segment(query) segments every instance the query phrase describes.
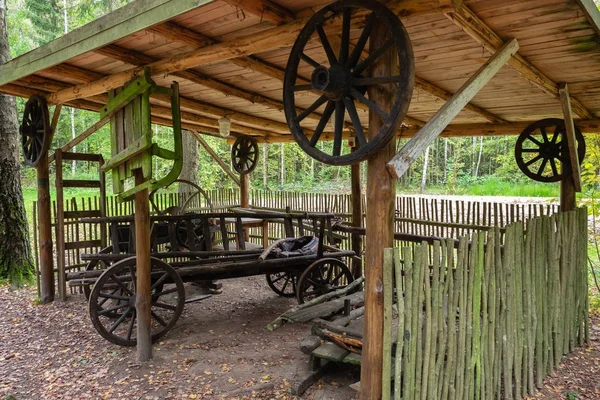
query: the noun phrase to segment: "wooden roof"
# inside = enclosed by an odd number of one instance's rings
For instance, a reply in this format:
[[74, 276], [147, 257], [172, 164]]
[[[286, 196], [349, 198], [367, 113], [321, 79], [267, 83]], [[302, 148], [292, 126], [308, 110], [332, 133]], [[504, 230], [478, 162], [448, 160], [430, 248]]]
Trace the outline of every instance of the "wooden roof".
[[[211, 134], [218, 133], [217, 120], [226, 114], [233, 122], [232, 133], [253, 135], [266, 142], [292, 141], [282, 110], [282, 81], [290, 49], [307, 19], [319, 8], [331, 2], [327, 0], [140, 0], [18, 58], [0, 67], [0, 92], [26, 97], [39, 92], [45, 95], [50, 104], [64, 104], [88, 110], [98, 110], [107, 100], [106, 92], [127, 82], [146, 65], [151, 65], [155, 81], [167, 87], [174, 79], [180, 83], [183, 127]], [[410, 36], [415, 56], [416, 84], [402, 136], [408, 136], [425, 123], [496, 50], [513, 37], [519, 39], [520, 51], [511, 60], [455, 119], [444, 135], [475, 135], [518, 134], [527, 123], [548, 117], [563, 118], [557, 84], [568, 82], [578, 125], [586, 132], [600, 132], [600, 14], [592, 0], [463, 0], [392, 0], [385, 3], [400, 16]], [[154, 100], [153, 117], [155, 122], [169, 125], [169, 103], [157, 96]], [[315, 41], [308, 54], [317, 61], [327, 59], [320, 43]], [[298, 106], [307, 108], [317, 99], [316, 95], [308, 93], [298, 99]], [[368, 114], [366, 107], [359, 110], [361, 120], [366, 127]], [[311, 69], [306, 65], [299, 71], [309, 78]], [[316, 127], [318, 114], [309, 121]], [[353, 36], [355, 41], [360, 32], [359, 28]]]

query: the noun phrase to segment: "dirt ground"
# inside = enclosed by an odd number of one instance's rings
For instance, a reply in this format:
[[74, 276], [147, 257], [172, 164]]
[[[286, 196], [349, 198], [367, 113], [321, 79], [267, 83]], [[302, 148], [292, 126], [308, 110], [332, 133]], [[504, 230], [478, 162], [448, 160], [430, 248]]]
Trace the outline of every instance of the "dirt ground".
[[[223, 281], [223, 293], [197, 303], [188, 304], [177, 325], [154, 349], [154, 361], [139, 365], [135, 360], [135, 349], [113, 345], [101, 338], [93, 329], [88, 317], [86, 300], [80, 295], [71, 296], [67, 302], [58, 302], [45, 306], [34, 305], [35, 292], [26, 288], [11, 293], [6, 287], [0, 288], [0, 399], [117, 399], [121, 400], [156, 399], [324, 399], [347, 400], [356, 398], [356, 393], [347, 386], [359, 380], [359, 369], [351, 366], [332, 368], [327, 375], [299, 397], [293, 395], [291, 389], [300, 374], [308, 369], [308, 357], [299, 351], [299, 342], [310, 330], [308, 325], [285, 325], [274, 332], [267, 332], [265, 325], [293, 305], [295, 300], [280, 298], [269, 289], [262, 276]], [[600, 321], [595, 317], [592, 332], [592, 345], [572, 354], [555, 376], [546, 380], [544, 388], [535, 399], [568, 399], [571, 393], [573, 399], [600, 399]]]

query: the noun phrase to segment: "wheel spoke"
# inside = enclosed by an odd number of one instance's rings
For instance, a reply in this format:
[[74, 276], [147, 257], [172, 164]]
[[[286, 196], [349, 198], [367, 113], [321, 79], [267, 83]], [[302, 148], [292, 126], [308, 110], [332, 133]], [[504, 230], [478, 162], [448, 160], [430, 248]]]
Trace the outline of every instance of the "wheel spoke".
[[368, 39], [370, 35], [376, 19], [375, 13], [371, 13], [368, 18], [364, 28], [346, 64], [347, 67], [354, 67], [357, 63], [360, 57]]
[[159, 322], [163, 327], [168, 325], [167, 324], [158, 314], [157, 314], [153, 311], [151, 311], [151, 316]]
[[544, 141], [544, 143], [549, 143], [549, 140], [547, 134], [546, 128], [542, 126], [540, 129], [541, 134]]
[[342, 137], [342, 133], [344, 125], [345, 109], [343, 102], [336, 102], [335, 117], [334, 135], [333, 152], [333, 157], [338, 157], [341, 153]]
[[321, 117], [317, 126], [314, 131], [309, 143], [311, 147], [315, 147], [327, 123], [330, 119], [333, 112], [335, 108], [335, 102], [329, 101]]
[[348, 60], [349, 46], [350, 34], [351, 12], [351, 8], [344, 8], [343, 13], [342, 34], [339, 60], [341, 64], [345, 64]]
[[98, 296], [103, 298], [117, 300], [128, 301], [130, 297], [126, 296], [123, 296], [115, 295], [114, 292], [110, 294], [106, 293], [99, 293]]
[[316, 28], [319, 37], [326, 54], [330, 64], [331, 65], [337, 64], [337, 60], [326, 34], [324, 30], [320, 24]]
[[97, 315], [100, 316], [106, 315], [118, 310], [126, 307], [126, 305], [122, 304], [124, 305], [118, 305], [114, 307], [107, 309], [102, 309], [102, 310], [97, 312]]
[[123, 284], [123, 282], [114, 275], [111, 275], [110, 278], [112, 280], [119, 286], [127, 293], [131, 296], [135, 295]]
[[303, 84], [305, 85], [295, 85], [293, 88], [294, 92], [301, 91], [305, 91], [312, 90], [312, 85], [308, 84]]
[[542, 155], [538, 155], [529, 161], [524, 164], [528, 167], [533, 164], [543, 157]]
[[289, 282], [290, 278], [289, 275], [286, 274], [286, 279], [283, 286], [281, 290], [282, 293], [285, 293], [285, 291]]
[[280, 274], [276, 274], [277, 278], [276, 279], [272, 279], [271, 277], [271, 282], [274, 284], [284, 278], [285, 278], [285, 275]]
[[133, 312], [130, 323], [128, 328], [127, 335], [127, 340], [131, 340], [132, 333], [136, 318], [136, 314], [137, 313]]
[[172, 311], [176, 311], [176, 306], [175, 306], [169, 304], [156, 302], [152, 305], [160, 308], [167, 309]]
[[132, 266], [129, 266], [132, 282], [134, 290], [135, 291], [137, 291], [137, 287], [136, 274], [135, 265], [130, 265]]
[[382, 84], [399, 82], [403, 78], [399, 75], [395, 75], [393, 76], [386, 76], [370, 77], [366, 78], [358, 77], [353, 79], [353, 86], [366, 86]]
[[355, 89], [353, 87], [350, 91], [350, 94], [356, 99], [366, 105], [372, 110], [379, 115], [382, 119], [387, 120], [388, 116], [389, 115], [376, 104], [367, 98]]
[[298, 124], [322, 105], [328, 100], [326, 96], [322, 95], [321, 97], [314, 102], [311, 106], [306, 109], [293, 120]]
[[330, 282], [333, 271], [333, 268], [335, 268], [331, 265], [327, 272], [327, 282]]
[[173, 293], [174, 293], [178, 292], [178, 288], [176, 287], [160, 292], [153, 295], [152, 297], [154, 297], [158, 299], [159, 297]]
[[161, 285], [165, 282], [168, 277], [168, 273], [166, 272], [151, 286], [151, 290], [152, 290], [156, 289], [159, 285]]
[[541, 151], [538, 149], [521, 149], [521, 152], [524, 153], [538, 153]]
[[132, 308], [130, 306], [117, 320], [110, 326], [108, 332], [111, 333], [120, 325], [131, 312]]
[[528, 136], [527, 134], [527, 139], [528, 139], [534, 143], [539, 146], [542, 146], [542, 143], [536, 139], [530, 134]]
[[331, 283], [331, 285], [332, 285], [336, 284], [339, 280], [344, 274], [343, 271], [340, 271], [340, 274], [335, 277]]
[[389, 38], [381, 47], [371, 53], [368, 58], [362, 61], [357, 65], [353, 71], [353, 76], [357, 76], [361, 74], [365, 70], [387, 50], [394, 42], [394, 38]]
[[560, 134], [559, 130], [558, 125], [555, 129], [551, 142], [554, 143], [556, 143], [556, 141], [560, 135]]
[[556, 164], [554, 157], [550, 159], [550, 164], [553, 172], [553, 176], [555, 176], [555, 177], [559, 175]]
[[367, 145], [367, 141], [360, 120], [355, 106], [353, 100], [345, 97], [344, 101], [347, 110], [349, 114], [355, 130], [360, 147], [363, 147]]
[[[109, 299], [110, 298], [106, 297], [105, 298], [97, 303], [99, 307], [102, 307]], [[114, 289], [111, 294], [115, 295], [114, 294], [120, 289], [116, 288], [118, 289]]]
[[317, 68], [321, 66], [321, 64], [320, 64], [304, 53], [303, 52], [300, 56], [300, 58], [308, 64], [314, 67], [315, 68]]
[[543, 173], [545, 169], [548, 159], [544, 158], [544, 159], [541, 164], [539, 169], [537, 175], [542, 176]]

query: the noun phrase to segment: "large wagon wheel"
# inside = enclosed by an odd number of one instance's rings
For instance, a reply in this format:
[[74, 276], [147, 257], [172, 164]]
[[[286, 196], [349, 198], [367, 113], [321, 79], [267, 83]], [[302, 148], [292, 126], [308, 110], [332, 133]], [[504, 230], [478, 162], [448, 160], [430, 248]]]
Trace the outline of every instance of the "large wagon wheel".
[[231, 154], [232, 164], [233, 168], [239, 173], [243, 175], [248, 174], [255, 169], [258, 163], [259, 153], [258, 145], [255, 139], [247, 136], [240, 136], [235, 142], [232, 148]]
[[[123, 346], [135, 346], [137, 341], [136, 336], [137, 319], [136, 314], [136, 260], [134, 256], [115, 263], [99, 277], [94, 286], [89, 301], [90, 317], [95, 328], [104, 338], [115, 344]], [[151, 316], [151, 324], [152, 340], [156, 341], [165, 335], [174, 325], [183, 310], [185, 299], [185, 294], [183, 282], [175, 270], [168, 264], [152, 257]]]
[[[322, 9], [311, 18], [300, 33], [291, 51], [285, 73], [283, 98], [285, 114], [290, 130], [299, 146], [312, 157], [327, 164], [344, 165], [359, 162], [383, 147], [393, 138], [399, 125], [405, 117], [411, 100], [414, 83], [414, 57], [409, 37], [399, 18], [387, 8], [374, 0], [341, 0]], [[396, 76], [368, 76], [368, 70], [373, 63], [388, 50], [392, 50], [400, 68]], [[381, 117], [384, 123], [372, 138], [367, 139], [356, 106], [357, 101]], [[370, 49], [370, 55], [361, 59], [374, 26], [383, 24], [390, 31], [390, 38], [378, 49]], [[342, 137], [347, 111], [359, 146], [353, 153], [342, 155]], [[385, 107], [368, 98], [367, 89], [373, 85], [375, 90], [395, 93], [391, 107]], [[339, 54], [334, 53], [330, 40], [325, 32], [329, 25], [336, 24], [337, 20], [341, 20], [341, 44]], [[317, 146], [325, 128], [332, 119], [334, 123], [334, 137], [332, 151], [319, 150]], [[365, 14], [363, 29], [355, 44], [351, 43], [351, 18]], [[315, 60], [306, 53], [312, 48], [311, 39], [316, 33], [327, 58]], [[311, 91], [321, 96], [303, 111], [298, 109], [297, 94], [306, 94]], [[311, 136], [305, 131], [307, 116], [323, 107], [322, 115]], [[305, 67], [301, 61], [313, 68], [309, 84], [298, 83], [300, 69]]]
[[51, 144], [52, 135], [52, 131], [49, 119], [49, 111], [45, 98], [35, 95], [29, 99], [25, 105], [22, 123], [20, 127], [21, 141], [24, 159], [26, 164], [34, 167], [38, 165], [43, 155], [47, 153]]
[[280, 296], [285, 297], [291, 298], [296, 297], [296, 291], [298, 280], [299, 275], [297, 271], [292, 271], [288, 272], [281, 272], [266, 274], [266, 279], [269, 286], [274, 292]]
[[299, 305], [312, 299], [336, 290], [343, 288], [354, 280], [354, 278], [349, 268], [343, 262], [338, 259], [332, 258], [323, 258], [310, 265], [300, 276], [297, 288], [297, 298]]
[[192, 199], [199, 197], [204, 198], [210, 212], [214, 212], [212, 203], [207, 193], [198, 185], [190, 181], [182, 179], [177, 179], [162, 189], [166, 189], [175, 183], [186, 184], [194, 188], [195, 191], [179, 206], [173, 206], [161, 211], [156, 203], [154, 195], [160, 189], [155, 189], [149, 193], [149, 198], [153, 211], [158, 215], [178, 215], [184, 213], [188, 208]]
[[[560, 119], [550, 118], [531, 123], [518, 137], [515, 148], [515, 155], [517, 164], [523, 173], [535, 181], [544, 182], [554, 182], [561, 181], [564, 176], [569, 176], [571, 172], [568, 148], [565, 136], [566, 130], [564, 120]], [[585, 140], [579, 128], [575, 127], [575, 133], [577, 144], [577, 150], [579, 162], [583, 161], [586, 151]]]

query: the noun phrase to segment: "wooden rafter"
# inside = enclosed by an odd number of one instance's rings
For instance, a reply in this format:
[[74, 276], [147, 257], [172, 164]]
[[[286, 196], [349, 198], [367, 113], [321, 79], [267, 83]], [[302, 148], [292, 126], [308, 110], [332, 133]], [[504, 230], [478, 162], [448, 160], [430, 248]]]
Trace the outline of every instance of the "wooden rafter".
[[220, 157], [216, 153], [210, 146], [201, 136], [199, 133], [194, 130], [189, 130], [189, 132], [203, 147], [207, 151], [214, 161], [218, 163], [223, 170], [223, 171], [227, 173], [235, 183], [239, 186], [241, 185], [240, 179], [234, 174], [226, 163], [222, 161]]
[[428, 122], [402, 149], [399, 153], [395, 155], [387, 165], [389, 171], [394, 178], [398, 179], [407, 171], [410, 166], [443, 131], [460, 112], [464, 107], [489, 81], [508, 61], [519, 49], [519, 45], [517, 39], [512, 39], [492, 56], [460, 89]]
[[[267, 51], [289, 46], [296, 40], [297, 36], [306, 24], [307, 19], [299, 19], [299, 20], [254, 33], [178, 55], [150, 64], [151, 70], [154, 76], [166, 75], [203, 65], [212, 64], [240, 57], [248, 56], [255, 53]], [[120, 87], [133, 78], [140, 75], [140, 71], [136, 69], [130, 69], [87, 84], [75, 86], [50, 95], [48, 99], [50, 104], [57, 104], [66, 102], [73, 99], [87, 97]], [[420, 15], [436, 13], [442, 10], [440, 2], [446, 3], [446, 0], [407, 0], [395, 5], [396, 12], [405, 15]], [[341, 18], [334, 17], [330, 20], [325, 28], [326, 32], [341, 27]], [[363, 12], [357, 12], [353, 17], [353, 23], [357, 26], [364, 24], [367, 14]], [[447, 3], [442, 9], [448, 11]]]
[[[497, 34], [482, 20], [472, 11], [468, 7], [464, 6], [462, 8], [446, 13], [447, 17], [458, 26], [466, 33], [482, 45], [489, 51], [493, 53], [502, 47], [505, 43], [503, 39]], [[545, 75], [532, 64], [523, 57], [517, 53], [509, 60], [509, 64], [520, 74], [533, 84], [556, 99], [560, 100], [558, 84]], [[593, 114], [581, 103], [573, 97], [571, 99], [573, 111], [582, 118], [589, 119], [594, 118]]]
[[580, 5], [592, 27], [596, 32], [600, 40], [600, 11], [594, 0], [575, 0]]
[[269, 0], [223, 0], [224, 2], [241, 9], [251, 14], [258, 16], [263, 20], [267, 21], [275, 25], [279, 25], [294, 19], [294, 15], [290, 11], [274, 2]]

